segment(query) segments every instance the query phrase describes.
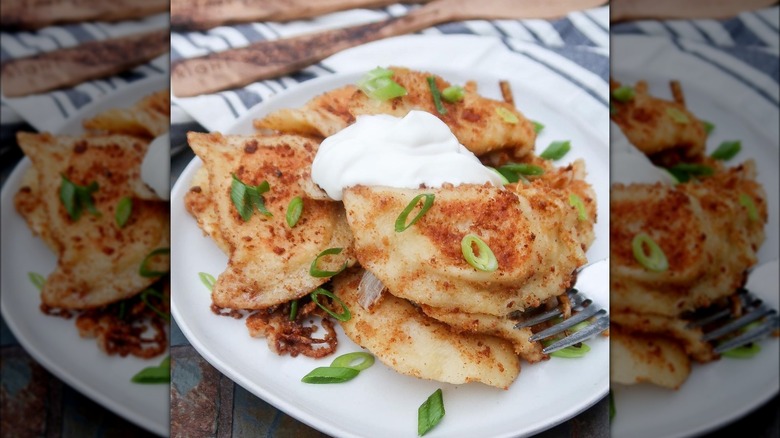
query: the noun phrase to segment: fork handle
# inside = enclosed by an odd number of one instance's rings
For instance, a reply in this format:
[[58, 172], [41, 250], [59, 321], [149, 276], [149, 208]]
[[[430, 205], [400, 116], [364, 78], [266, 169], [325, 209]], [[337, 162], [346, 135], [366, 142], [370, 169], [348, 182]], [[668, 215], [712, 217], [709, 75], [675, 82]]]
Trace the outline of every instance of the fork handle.
[[342, 50], [372, 41], [413, 32], [444, 22], [450, 21], [455, 17], [455, 13], [440, 2], [432, 2], [403, 16], [369, 24], [308, 34], [290, 38], [255, 43], [243, 48], [231, 49], [199, 57], [186, 59], [175, 63], [172, 69], [173, 94], [179, 97], [189, 97], [243, 86], [256, 81], [276, 77], [302, 69]]

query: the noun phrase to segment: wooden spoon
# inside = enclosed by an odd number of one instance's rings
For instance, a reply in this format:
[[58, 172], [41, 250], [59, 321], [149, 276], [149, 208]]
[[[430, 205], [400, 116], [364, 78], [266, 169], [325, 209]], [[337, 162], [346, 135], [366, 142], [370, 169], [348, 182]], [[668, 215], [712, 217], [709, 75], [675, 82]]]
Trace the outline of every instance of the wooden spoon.
[[526, 19], [530, 18], [547, 19], [560, 17], [572, 11], [599, 6], [604, 0], [560, 0], [555, 2], [543, 0], [435, 0], [403, 16], [369, 24], [308, 34], [286, 39], [258, 42], [243, 48], [234, 49], [179, 61], [172, 68], [172, 84], [174, 95], [181, 97], [189, 97], [243, 86], [256, 81], [276, 77], [302, 69], [342, 50], [375, 40], [415, 32], [441, 23], [474, 19]]
[[615, 0], [610, 3], [611, 21], [616, 22], [629, 20], [650, 19], [723, 19], [733, 17], [742, 12], [763, 8], [775, 4], [776, 0], [699, 0], [695, 1], [663, 0]]

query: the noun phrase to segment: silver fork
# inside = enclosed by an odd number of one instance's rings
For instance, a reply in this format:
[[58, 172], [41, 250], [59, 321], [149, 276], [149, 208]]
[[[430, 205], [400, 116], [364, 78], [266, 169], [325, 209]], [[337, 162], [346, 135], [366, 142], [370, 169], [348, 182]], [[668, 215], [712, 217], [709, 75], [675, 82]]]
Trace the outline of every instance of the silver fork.
[[[585, 341], [599, 334], [609, 328], [610, 321], [608, 312], [579, 291], [575, 286], [566, 292], [570, 302], [572, 313], [570, 317], [546, 329], [532, 335], [528, 340], [533, 341], [540, 341], [559, 334], [584, 321], [589, 321], [587, 326], [543, 348], [543, 353], [548, 354]], [[518, 329], [533, 326], [563, 315], [562, 305], [544, 312], [526, 317], [513, 326]], [[575, 272], [579, 281], [581, 271], [600, 263], [609, 264], [606, 259], [579, 267]]]

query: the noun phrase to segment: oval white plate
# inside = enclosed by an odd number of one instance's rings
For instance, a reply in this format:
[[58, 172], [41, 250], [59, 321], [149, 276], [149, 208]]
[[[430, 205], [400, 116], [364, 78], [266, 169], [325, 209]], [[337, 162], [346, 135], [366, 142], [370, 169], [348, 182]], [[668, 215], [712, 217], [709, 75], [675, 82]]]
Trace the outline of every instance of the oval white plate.
[[[778, 136], [778, 110], [752, 90], [729, 75], [696, 57], [681, 51], [667, 39], [619, 35], [612, 38], [613, 77], [622, 82], [632, 84], [641, 79], [647, 80], [652, 94], [671, 99], [668, 82], [674, 78], [681, 82], [688, 108], [699, 117], [717, 125], [707, 143], [710, 153], [724, 140], [742, 140], [742, 151], [727, 164], [733, 165], [749, 158], [756, 159], [759, 181], [765, 188], [769, 203], [769, 222], [766, 226], [767, 237], [759, 253], [760, 264], [778, 258]], [[762, 350], [758, 356], [750, 360], [728, 359], [701, 365], [695, 364], [689, 378], [677, 392], [647, 385], [624, 386], [618, 384], [613, 387], [616, 415], [612, 422], [613, 437], [649, 438], [690, 436], [711, 430], [745, 415], [775, 395], [780, 387], [778, 339], [773, 338], [761, 343]], [[752, 290], [778, 309], [778, 289], [775, 269], [774, 281], [763, 281]]]
[[[322, 359], [280, 357], [268, 350], [265, 340], [250, 338], [244, 322], [214, 315], [210, 309], [210, 293], [199, 280], [198, 272], [206, 272], [216, 276], [224, 270], [228, 258], [201, 231], [183, 206], [183, 199], [195, 170], [202, 165], [196, 157], [177, 180], [172, 193], [172, 312], [177, 323], [193, 346], [214, 366], [243, 387], [294, 417], [330, 435], [342, 437], [416, 437], [418, 407], [437, 388], [443, 388], [446, 416], [426, 437], [506, 437], [532, 434], [553, 426], [574, 416], [605, 396], [608, 390], [608, 340], [602, 337], [591, 341], [592, 351], [581, 360], [554, 359], [534, 366], [525, 363], [517, 381], [506, 392], [480, 384], [454, 385], [422, 380], [398, 374], [378, 362], [354, 380], [341, 385], [309, 385], [300, 382], [301, 377], [315, 367], [327, 365], [332, 358]], [[587, 255], [591, 261], [607, 257], [608, 183], [608, 153], [605, 133], [583, 121], [594, 114], [577, 114], [577, 96], [567, 101], [546, 98], [558, 87], [571, 86], [558, 83], [559, 78], [547, 78], [542, 85], [493, 76], [479, 71], [448, 71], [431, 67], [429, 71], [439, 73], [452, 82], [463, 84], [468, 78], [478, 81], [482, 95], [500, 99], [498, 79], [510, 80], [519, 108], [529, 117], [547, 125], [538, 143], [540, 151], [552, 140], [572, 139], [572, 150], [559, 165], [580, 157], [586, 160], [590, 179], [600, 200], [596, 242]], [[229, 133], [252, 133], [251, 120], [279, 108], [300, 106], [315, 95], [357, 80], [361, 73], [347, 73], [311, 80], [254, 108], [234, 125]], [[373, 65], [412, 65], [399, 60], [410, 45], [384, 40], [381, 52], [373, 45], [361, 46], [354, 57], [367, 56]], [[595, 274], [584, 290], [602, 305], [608, 305], [607, 271]], [[334, 356], [359, 349], [338, 327], [339, 347]], [[376, 52], [386, 54], [392, 61], [375, 63]]]
[[[169, 385], [143, 385], [132, 383], [130, 378], [143, 368], [159, 364], [165, 355], [146, 360], [134, 357], [108, 356], [99, 349], [94, 339], [84, 339], [79, 336], [74, 319], [67, 320], [45, 315], [39, 310], [40, 300], [39, 292], [28, 278], [28, 272], [36, 272], [46, 276], [56, 267], [56, 257], [42, 241], [33, 235], [13, 206], [13, 198], [20, 186], [22, 176], [31, 163], [26, 157], [15, 168], [3, 186], [1, 196], [2, 276], [0, 306], [4, 318], [14, 335], [29, 354], [50, 372], [93, 400], [130, 421], [159, 435], [169, 435]], [[59, 133], [64, 134], [76, 134], [83, 132], [81, 121], [109, 108], [130, 106], [144, 95], [166, 88], [169, 82], [162, 77], [132, 84], [101, 100], [84, 107]]]

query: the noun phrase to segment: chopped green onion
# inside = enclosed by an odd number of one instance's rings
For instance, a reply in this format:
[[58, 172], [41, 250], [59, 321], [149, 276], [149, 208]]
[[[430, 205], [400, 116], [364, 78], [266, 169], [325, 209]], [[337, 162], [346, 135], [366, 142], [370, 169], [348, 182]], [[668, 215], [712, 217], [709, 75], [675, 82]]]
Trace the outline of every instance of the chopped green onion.
[[[649, 270], [656, 272], [661, 272], [667, 270], [669, 266], [668, 261], [663, 251], [653, 239], [647, 233], [639, 233], [632, 239], [632, 249], [635, 259], [643, 266]], [[645, 250], [645, 244], [651, 253], [648, 255]]]
[[511, 183], [518, 182], [522, 176], [538, 176], [544, 174], [544, 169], [541, 167], [536, 165], [523, 163], [510, 163], [497, 168], [498, 172], [502, 174]]
[[122, 198], [118, 203], [115, 213], [115, 219], [116, 223], [119, 228], [123, 228], [127, 222], [132, 212], [132, 208], [133, 204], [131, 197], [127, 196]]
[[519, 119], [516, 115], [506, 108], [498, 106], [495, 110], [498, 115], [507, 123], [511, 124], [515, 124], [519, 123]]
[[749, 219], [752, 221], [759, 221], [759, 213], [757, 208], [752, 197], [744, 193], [740, 193], [739, 198], [739, 203], [747, 209]]
[[[334, 359], [330, 366], [333, 367], [337, 367], [352, 368], [358, 371], [362, 371], [372, 366], [375, 362], [374, 356], [365, 352], [355, 352], [342, 355]], [[361, 361], [353, 365], [352, 363], [359, 360]]]
[[28, 277], [32, 284], [40, 291], [43, 287], [46, 281], [44, 276], [38, 273], [34, 272], [28, 272]]
[[460, 101], [464, 98], [465, 92], [464, 88], [460, 86], [454, 85], [456, 86], [450, 86], [442, 90], [442, 98], [446, 101], [450, 103], [455, 103]]
[[557, 141], [551, 142], [549, 146], [540, 154], [540, 157], [546, 159], [555, 161], [561, 159], [570, 149], [570, 141]]
[[488, 166], [486, 166], [487, 168], [493, 172], [495, 172], [501, 179], [503, 185], [509, 184], [510, 182], [506, 177], [505, 175], [500, 172], [496, 169], [492, 167]]
[[[321, 288], [317, 288], [310, 294], [311, 298], [318, 306], [329, 314], [336, 319], [343, 322], [351, 320], [351, 313], [349, 309], [346, 304], [331, 292], [325, 289]], [[337, 302], [342, 308], [343, 312], [338, 314], [332, 311], [328, 308], [319, 302], [317, 298], [320, 295], [324, 295], [329, 297], [333, 300]]]
[[316, 384], [323, 384], [342, 383], [351, 380], [357, 376], [361, 372], [353, 368], [339, 367], [317, 367], [302, 378], [301, 381], [305, 383]]
[[303, 209], [303, 199], [299, 196], [297, 196], [289, 202], [286, 215], [286, 221], [289, 227], [291, 228], [295, 227], [302, 213]]
[[442, 390], [439, 388], [422, 403], [418, 409], [418, 436], [423, 436], [438, 424], [442, 419], [445, 414], [445, 410], [443, 402], [443, 397]]
[[407, 90], [392, 79], [394, 72], [391, 70], [377, 67], [366, 74], [357, 84], [360, 89], [371, 98], [383, 101], [407, 95]]
[[619, 102], [624, 103], [629, 101], [633, 99], [635, 95], [635, 90], [630, 86], [622, 86], [617, 88], [612, 91], [612, 97]]
[[127, 302], [128, 301], [124, 300], [119, 303], [118, 319], [124, 319], [126, 312], [126, 306]]
[[100, 217], [101, 213], [96, 209], [92, 195], [99, 190], [98, 182], [93, 182], [86, 186], [80, 186], [71, 182], [64, 174], [60, 174], [62, 179], [59, 192], [59, 197], [72, 221], [78, 221], [84, 209], [88, 210], [94, 217]]
[[690, 120], [686, 114], [680, 110], [676, 108], [672, 107], [668, 107], [666, 110], [666, 114], [673, 119], [676, 123], [682, 124], [686, 124], [690, 123]]
[[155, 306], [149, 302], [148, 296], [151, 295], [163, 300], [163, 294], [154, 289], [150, 288], [143, 291], [140, 295], [141, 299], [147, 307], [148, 307], [152, 310], [159, 316], [166, 321], [170, 321], [170, 315], [163, 312]]
[[294, 322], [297, 317], [299, 304], [297, 299], [291, 302], [289, 320]]
[[532, 124], [533, 124], [535, 133], [538, 134], [544, 129], [545, 125], [539, 122], [531, 120]]
[[336, 271], [330, 271], [320, 270], [317, 266], [320, 259], [321, 258], [327, 255], [336, 255], [342, 253], [342, 248], [330, 248], [323, 251], [315, 258], [310, 267], [310, 275], [314, 277], [321, 278], [331, 277], [336, 275], [343, 271], [348, 265], [347, 261], [345, 261], [341, 268]]
[[216, 280], [214, 276], [208, 273], [203, 272], [199, 272], [198, 275], [202, 283], [211, 291], [213, 291], [214, 283], [215, 285]]
[[[395, 232], [403, 232], [414, 224], [430, 209], [433, 204], [435, 196], [434, 194], [421, 194], [414, 197], [399, 215], [395, 222]], [[417, 205], [421, 198], [425, 198], [424, 202], [422, 207], [415, 217], [407, 224], [406, 221], [413, 208]]]
[[726, 161], [731, 159], [741, 151], [741, 141], [738, 140], [734, 141], [726, 141], [722, 142], [714, 152], [710, 155], [713, 159]]
[[[490, 248], [481, 238], [474, 234], [468, 234], [462, 238], [461, 245], [462, 253], [466, 261], [472, 266], [480, 271], [489, 272], [495, 271], [498, 267], [498, 261]], [[472, 244], [476, 244], [479, 256], [475, 255]]]
[[426, 78], [433, 98], [434, 104], [439, 114], [446, 115], [448, 110], [442, 105], [441, 98], [441, 93], [437, 86], [435, 81], [435, 77], [431, 76]]
[[247, 185], [238, 178], [235, 174], [231, 174], [233, 179], [231, 185], [231, 199], [238, 212], [242, 219], [246, 222], [252, 217], [255, 207], [262, 214], [271, 218], [272, 214], [266, 208], [262, 194], [270, 191], [270, 186], [268, 182], [264, 181], [258, 185], [254, 186]]
[[147, 384], [168, 383], [170, 382], [170, 356], [168, 356], [157, 366], [149, 367], [145, 368], [132, 377], [131, 381], [135, 383]]
[[579, 358], [583, 357], [590, 351], [590, 347], [584, 343], [580, 343], [580, 347], [572, 346], [566, 347], [562, 349], [550, 353], [550, 356], [565, 358]]
[[153, 271], [147, 266], [150, 262], [152, 258], [159, 255], [170, 254], [170, 248], [158, 248], [149, 253], [143, 260], [139, 268], [139, 273], [142, 277], [151, 278], [161, 276], [167, 273], [167, 271]]
[[708, 135], [712, 133], [714, 131], [715, 127], [715, 125], [709, 121], [703, 120], [702, 123], [705, 131]]
[[613, 394], [612, 390], [610, 390], [609, 393], [609, 418], [610, 422], [614, 419], [616, 412], [616, 411]]
[[666, 169], [681, 183], [689, 181], [692, 177], [705, 176], [710, 176], [714, 174], [714, 169], [711, 167], [706, 165], [689, 163], [680, 163]]
[[569, 201], [570, 205], [574, 207], [577, 211], [578, 215], [578, 220], [583, 221], [587, 220], [587, 215], [585, 207], [583, 202], [581, 198], [577, 194], [571, 193], [569, 196]]
[[749, 344], [734, 348], [721, 353], [721, 355], [726, 357], [744, 359], [748, 359], [752, 358], [756, 355], [761, 351], [761, 346], [757, 343], [754, 342]]

